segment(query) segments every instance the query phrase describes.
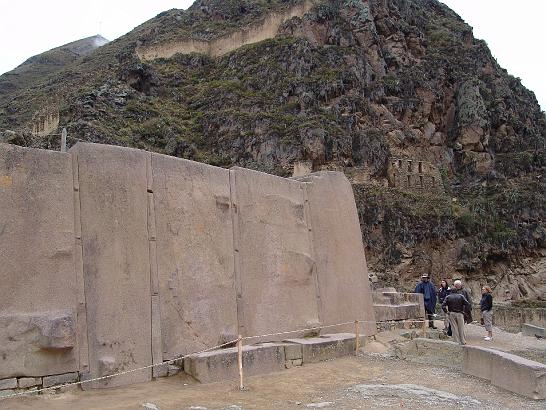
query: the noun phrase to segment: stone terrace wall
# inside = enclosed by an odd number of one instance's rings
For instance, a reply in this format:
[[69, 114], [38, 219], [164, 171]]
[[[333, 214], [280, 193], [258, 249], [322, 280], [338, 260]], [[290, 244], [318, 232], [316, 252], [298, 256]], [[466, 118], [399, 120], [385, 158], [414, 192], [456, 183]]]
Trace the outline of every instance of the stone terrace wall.
[[315, 3], [311, 0], [307, 0], [282, 12], [268, 14], [261, 23], [249, 26], [213, 40], [209, 41], [203, 41], [192, 39], [180, 41], [172, 41], [156, 44], [140, 46], [136, 49], [137, 54], [142, 61], [148, 61], [163, 58], [169, 58], [179, 53], [184, 54], [198, 53], [208, 55], [212, 57], [222, 56], [245, 45], [252, 44], [269, 39], [274, 38], [277, 34], [279, 29], [282, 24], [294, 17], [301, 17], [314, 7]]
[[439, 171], [434, 165], [429, 162], [411, 158], [393, 158], [388, 166], [388, 175], [389, 185], [403, 190], [423, 192], [442, 193], [444, 190], [441, 175]]
[[[229, 170], [128, 148], [79, 143], [68, 154], [0, 144], [0, 376], [15, 385], [28, 384], [24, 377], [43, 378], [43, 385], [106, 375], [162, 362], [228, 341], [240, 334], [248, 336], [356, 320], [374, 320], [374, 315], [357, 215], [350, 185], [341, 173], [329, 172], [314, 174], [298, 182], [240, 168]], [[146, 381], [166, 373], [162, 366], [94, 383], [96, 388]], [[374, 323], [364, 326], [366, 336], [376, 333]]]

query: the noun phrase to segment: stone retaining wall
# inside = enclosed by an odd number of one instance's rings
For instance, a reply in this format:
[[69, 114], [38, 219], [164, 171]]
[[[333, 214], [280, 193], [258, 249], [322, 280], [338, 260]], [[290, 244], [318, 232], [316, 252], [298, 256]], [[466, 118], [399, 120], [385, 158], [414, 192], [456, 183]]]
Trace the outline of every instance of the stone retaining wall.
[[[546, 326], [546, 308], [524, 308], [498, 305], [494, 305], [493, 312], [493, 323], [494, 325], [507, 331], [517, 333], [522, 331], [522, 325], [526, 323], [545, 328]], [[479, 320], [481, 316], [479, 305], [473, 307], [473, 316], [475, 320]]]
[[204, 54], [214, 57], [222, 56], [243, 46], [274, 38], [282, 24], [294, 17], [302, 17], [315, 6], [315, 0], [305, 0], [281, 12], [275, 12], [265, 16], [262, 22], [246, 27], [210, 41], [190, 39], [185, 40], [171, 41], [155, 44], [142, 45], [136, 48], [137, 54], [142, 61], [148, 61], [163, 58], [169, 58], [178, 53], [183, 54], [188, 54], [195, 53]]
[[[356, 208], [350, 184], [341, 173], [323, 172], [296, 181], [238, 168], [224, 169], [128, 148], [79, 143], [68, 154], [0, 144], [0, 347], [0, 381], [11, 389], [32, 378], [48, 385], [60, 377], [84, 380], [155, 364], [233, 340], [239, 334], [250, 336], [358, 320], [370, 321], [361, 327], [362, 335], [375, 335], [374, 314]], [[146, 381], [175, 372], [172, 366], [161, 366], [94, 383], [92, 387], [108, 387]], [[279, 340], [271, 335], [261, 341]], [[341, 328], [327, 331], [348, 331]]]

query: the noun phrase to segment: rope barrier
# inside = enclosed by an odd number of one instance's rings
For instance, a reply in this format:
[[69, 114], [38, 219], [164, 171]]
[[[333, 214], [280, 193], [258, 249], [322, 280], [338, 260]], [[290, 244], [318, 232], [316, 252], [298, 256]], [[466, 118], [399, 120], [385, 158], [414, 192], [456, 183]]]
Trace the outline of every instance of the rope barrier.
[[[0, 401], [3, 400], [28, 395], [33, 395], [48, 391], [100, 381], [132, 373], [170, 364], [188, 357], [204, 353], [237, 343], [243, 340], [249, 340], [273, 336], [277, 336], [296, 333], [307, 332], [311, 330], [317, 330], [349, 325], [369, 323], [378, 324], [396, 324], [408, 322], [415, 323], [423, 323], [428, 322], [428, 319], [406, 319], [402, 320], [378, 321], [372, 321], [358, 320], [329, 325], [310, 327], [296, 330], [279, 332], [253, 336], [241, 337], [229, 341], [200, 351], [184, 355], [159, 363], [149, 365], [138, 368], [128, 370], [113, 374], [80, 381], [33, 390], [24, 391], [0, 397]], [[436, 316], [435, 320], [439, 320]]]

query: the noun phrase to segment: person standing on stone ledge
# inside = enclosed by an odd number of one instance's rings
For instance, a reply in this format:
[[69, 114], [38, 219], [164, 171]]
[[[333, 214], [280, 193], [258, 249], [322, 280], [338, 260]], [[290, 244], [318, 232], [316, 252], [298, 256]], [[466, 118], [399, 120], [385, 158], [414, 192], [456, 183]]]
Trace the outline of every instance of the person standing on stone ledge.
[[488, 341], [492, 341], [492, 323], [493, 311], [492, 313], [493, 304], [492, 289], [488, 286], [482, 286], [482, 298], [480, 302], [480, 308], [484, 326], [489, 335], [484, 337], [484, 340]]
[[436, 298], [436, 290], [434, 284], [430, 282], [428, 274], [423, 274], [421, 278], [421, 282], [417, 285], [415, 289], [415, 293], [419, 293], [423, 294], [424, 298], [424, 305], [430, 328], [435, 329], [437, 328], [434, 325], [433, 316], [435, 312], [437, 296]]
[[449, 320], [454, 341], [462, 345], [466, 344], [464, 329], [464, 315], [463, 313], [466, 307], [470, 306], [470, 304], [462, 294], [456, 293], [452, 293], [447, 296], [441, 306], [444, 313], [449, 314]]

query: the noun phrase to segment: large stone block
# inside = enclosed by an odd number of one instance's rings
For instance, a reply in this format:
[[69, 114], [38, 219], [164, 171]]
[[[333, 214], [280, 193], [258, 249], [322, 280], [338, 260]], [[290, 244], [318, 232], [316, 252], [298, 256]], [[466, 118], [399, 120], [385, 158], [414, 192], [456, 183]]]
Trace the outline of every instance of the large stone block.
[[421, 306], [418, 304], [385, 305], [385, 304], [374, 304], [375, 319], [379, 322], [390, 321], [396, 321], [408, 319], [418, 319], [422, 318], [421, 313]]
[[[235, 204], [235, 236], [236, 280], [239, 308], [239, 325], [244, 335], [253, 336], [289, 330], [296, 330], [316, 325], [319, 321], [316, 278], [314, 270], [313, 246], [306, 219], [303, 185], [299, 182], [240, 168], [233, 168], [231, 172], [232, 199]], [[268, 336], [265, 340], [280, 340], [282, 336]]]
[[[184, 359], [184, 371], [189, 374], [202, 383], [207, 383], [238, 378], [238, 373], [237, 348], [229, 348], [227, 349], [217, 350], [188, 357]], [[245, 376], [250, 376], [285, 370], [284, 344], [269, 343], [261, 345], [243, 346], [243, 367]]]
[[[151, 364], [151, 306], [148, 228], [147, 156], [151, 154], [132, 149], [94, 144], [78, 144], [71, 149], [78, 165], [84, 276], [87, 311], [90, 374], [94, 377], [136, 368]], [[151, 380], [151, 370], [147, 369], [95, 383], [95, 387], [114, 386]]]
[[500, 352], [495, 357], [493, 361], [491, 383], [496, 386], [522, 395], [534, 399], [546, 399], [546, 365], [504, 352]]
[[[72, 165], [70, 155], [58, 152], [24, 148], [0, 143], [0, 350], [0, 378], [16, 376], [39, 376], [50, 371], [63, 372], [77, 371], [78, 367], [78, 354], [72, 333], [77, 305], [77, 286], [74, 268], [74, 215]], [[69, 327], [57, 315], [60, 311], [70, 323]], [[60, 352], [58, 348], [66, 348]]]
[[496, 350], [472, 346], [465, 346], [463, 358], [463, 372], [478, 377], [485, 379], [490, 380], [493, 385], [533, 399], [546, 399], [546, 365], [536, 362], [511, 354]]
[[[338, 172], [320, 172], [304, 178], [309, 208], [309, 217], [312, 234], [320, 299], [320, 307], [321, 321], [325, 324], [334, 324], [357, 320], [363, 321], [361, 333], [369, 336], [376, 333], [376, 328], [372, 298], [358, 217], [352, 187], [345, 176]], [[335, 331], [353, 331], [352, 325], [344, 328], [336, 328]]]
[[233, 236], [230, 199], [229, 170], [181, 159], [153, 154], [152, 159], [153, 191], [156, 227], [158, 277], [161, 300], [161, 330], [165, 360], [194, 352], [235, 339], [238, 333], [233, 258]]
[[[348, 333], [341, 333], [337, 334], [327, 334], [319, 337], [311, 338], [301, 338], [287, 339], [286, 342], [301, 345], [302, 349], [303, 364], [315, 363], [355, 354], [355, 335]], [[361, 338], [361, 346], [364, 346], [363, 340]]]

